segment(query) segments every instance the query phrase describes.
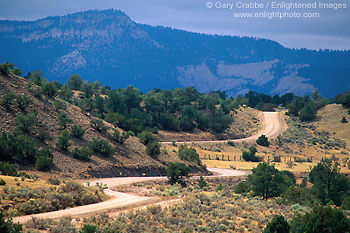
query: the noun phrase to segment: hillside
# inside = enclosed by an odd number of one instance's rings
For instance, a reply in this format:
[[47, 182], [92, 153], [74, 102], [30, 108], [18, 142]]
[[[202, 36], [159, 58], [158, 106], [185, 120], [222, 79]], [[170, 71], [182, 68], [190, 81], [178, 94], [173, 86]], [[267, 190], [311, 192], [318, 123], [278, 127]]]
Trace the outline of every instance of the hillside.
[[80, 74], [83, 78], [92, 81], [98, 80], [104, 85], [109, 85], [113, 88], [124, 87], [131, 84], [145, 92], [149, 91], [154, 88], [167, 89], [182, 88], [186, 86], [192, 86], [202, 93], [219, 90], [224, 91], [230, 96], [234, 96], [245, 93], [251, 90], [273, 95], [291, 92], [298, 95], [304, 95], [318, 88], [324, 97], [332, 97], [350, 87], [348, 80], [350, 76], [350, 51], [312, 51], [304, 49], [298, 50], [288, 49], [271, 40], [243, 37], [208, 35], [161, 27], [156, 27], [135, 23], [124, 12], [112, 10], [99, 11], [95, 10], [60, 16], [50, 17], [34, 21], [0, 21], [0, 49], [3, 55], [0, 62], [11, 61], [21, 68], [25, 74], [39, 68], [48, 80], [57, 80], [63, 84], [73, 74]]
[[254, 109], [249, 107], [240, 107], [236, 112], [233, 116], [233, 122], [230, 126], [224, 133], [216, 134], [212, 132], [205, 131], [197, 129], [192, 132], [177, 132], [165, 131], [163, 130], [159, 131], [157, 136], [164, 142], [169, 142], [173, 140], [180, 142], [202, 141], [221, 140], [236, 139], [249, 137], [255, 133], [261, 128], [261, 124], [259, 116], [260, 111]]
[[[0, 132], [11, 134], [16, 130], [16, 118], [20, 115], [28, 116], [33, 111], [37, 111], [36, 122], [28, 136], [29, 138], [33, 138], [38, 147], [50, 149], [54, 154], [54, 159], [55, 167], [53, 172], [57, 174], [59, 173], [71, 177], [81, 177], [92, 176], [99, 177], [141, 175], [165, 175], [165, 164], [170, 161], [178, 161], [177, 157], [170, 157], [164, 154], [160, 155], [159, 160], [156, 160], [147, 155], [145, 146], [141, 144], [138, 138], [131, 136], [122, 144], [117, 143], [109, 139], [103, 134], [99, 132], [90, 126], [91, 116], [82, 112], [79, 108], [68, 103], [58, 98], [39, 98], [33, 95], [33, 91], [29, 91], [29, 89], [36, 89], [36, 85], [16, 75], [11, 74], [6, 77], [0, 74], [0, 98], [3, 98], [6, 94], [11, 93], [18, 95], [25, 95], [34, 101], [22, 111], [18, 106], [18, 104], [13, 98], [9, 109], [5, 108], [4, 105], [0, 105]], [[65, 113], [74, 122], [67, 128], [68, 132], [73, 125], [81, 125], [85, 131], [84, 139], [71, 139], [72, 144], [69, 148], [69, 152], [65, 152], [57, 148], [56, 143], [63, 126], [59, 126], [58, 117], [59, 113]], [[107, 141], [114, 149], [114, 154], [110, 159], [94, 153], [90, 162], [85, 162], [72, 158], [72, 150], [86, 146], [94, 138], [101, 138]], [[33, 166], [23, 162], [19, 169], [34, 170]], [[65, 102], [66, 109], [57, 109], [57, 102]], [[41, 132], [47, 132], [47, 140], [39, 140]], [[109, 128], [115, 128], [110, 123], [104, 122]], [[117, 129], [121, 132], [123, 130]]]
[[[269, 162], [275, 165], [278, 169], [291, 171], [298, 175], [307, 173], [324, 158], [329, 158], [335, 160], [340, 164], [341, 172], [348, 174], [350, 173], [350, 163], [349, 159], [350, 149], [349, 145], [350, 141], [349, 135], [350, 123], [341, 123], [342, 117], [350, 118], [346, 109], [339, 104], [329, 104], [317, 111], [316, 119], [310, 122], [301, 122], [297, 117], [284, 115], [285, 112], [282, 112], [288, 127], [286, 131], [281, 135], [281, 144], [277, 143], [277, 139], [269, 139], [271, 144], [268, 146], [262, 146], [258, 145], [254, 142], [243, 143], [239, 142], [223, 143], [193, 143], [192, 145], [198, 152], [203, 161], [208, 167], [244, 169], [250, 170], [259, 164], [242, 160], [242, 151], [247, 151], [253, 144], [257, 149], [256, 155], [262, 158], [264, 162]], [[166, 145], [169, 150], [176, 149], [171, 145]]]

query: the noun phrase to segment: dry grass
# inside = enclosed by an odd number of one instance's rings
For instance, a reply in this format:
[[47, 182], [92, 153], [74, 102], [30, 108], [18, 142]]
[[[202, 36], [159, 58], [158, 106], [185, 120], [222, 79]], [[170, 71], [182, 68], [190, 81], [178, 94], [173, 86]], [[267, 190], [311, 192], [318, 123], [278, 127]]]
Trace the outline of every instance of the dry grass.
[[[10, 188], [15, 188], [15, 189], [20, 187], [22, 188], [26, 187], [33, 188], [48, 188], [52, 186], [53, 185], [48, 184], [47, 181], [43, 180], [38, 180], [34, 181], [33, 179], [29, 179], [25, 178], [25, 179], [23, 182], [21, 177], [16, 177], [0, 175], [0, 179], [2, 179], [6, 182], [6, 186]], [[3, 193], [3, 191], [4, 190], [0, 189], [0, 193]], [[18, 187], [17, 183], [21, 184]], [[2, 187], [4, 187], [3, 185]]]

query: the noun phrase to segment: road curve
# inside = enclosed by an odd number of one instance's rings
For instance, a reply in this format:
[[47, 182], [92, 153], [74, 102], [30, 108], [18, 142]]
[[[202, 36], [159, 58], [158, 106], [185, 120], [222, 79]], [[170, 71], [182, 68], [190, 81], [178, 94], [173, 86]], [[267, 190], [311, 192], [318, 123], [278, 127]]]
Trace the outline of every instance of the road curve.
[[[259, 114], [259, 116], [262, 127], [257, 133], [249, 137], [241, 139], [233, 139], [229, 141], [238, 142], [243, 142], [254, 141], [260, 136], [263, 134], [269, 138], [274, 138], [283, 133], [287, 128], [286, 124], [280, 112], [263, 112]], [[226, 140], [217, 140], [213, 141], [194, 141], [194, 143], [223, 143], [228, 141]], [[162, 144], [170, 144], [173, 142], [162, 142]], [[176, 144], [183, 144], [187, 142], [185, 142], [176, 142]]]
[[[159, 180], [166, 179], [166, 177], [124, 177], [120, 178], [104, 178], [92, 180], [90, 181], [91, 185], [95, 185], [98, 182], [107, 184], [109, 188], [104, 192], [112, 198], [103, 202], [82, 206], [62, 210], [51, 212], [16, 217], [12, 220], [15, 222], [24, 223], [34, 217], [37, 218], [58, 218], [67, 215], [76, 216], [126, 207], [135, 204], [142, 205], [158, 198], [153, 197], [147, 197], [128, 194], [111, 190], [110, 188], [125, 184], [131, 184], [135, 182], [143, 182], [153, 180]], [[254, 135], [243, 139], [236, 139], [231, 141], [237, 142], [255, 140], [262, 134], [263, 134], [270, 138], [274, 138], [285, 131], [287, 127], [280, 113], [272, 112], [264, 112], [259, 115], [262, 123], [262, 129]], [[209, 177], [218, 177], [241, 176], [247, 175], [250, 172], [229, 169], [209, 168], [207, 169], [215, 174]], [[223, 140], [221, 141], [196, 141], [196, 143], [222, 143], [228, 140]], [[163, 144], [172, 143], [170, 142], [163, 142]], [[176, 143], [181, 144], [181, 141]]]
[[[137, 182], [143, 182], [153, 180], [161, 180], [168, 179], [165, 177], [123, 177], [121, 178], [105, 178], [92, 180], [90, 181], [91, 185], [95, 185], [97, 181], [98, 182], [108, 184], [109, 189], [105, 189], [105, 194], [109, 195], [111, 198], [103, 202], [82, 206], [56, 211], [44, 213], [23, 216], [15, 217], [13, 220], [13, 222], [25, 223], [33, 218], [59, 218], [68, 215], [73, 216], [77, 216], [100, 212], [127, 207], [131, 205], [142, 205], [152, 203], [156, 203], [158, 199], [157, 197], [151, 197], [139, 196], [126, 193], [118, 192], [110, 189], [119, 185], [127, 184], [131, 184]], [[242, 171], [229, 169], [209, 168], [207, 169], [215, 174], [212, 176], [206, 176], [206, 178], [220, 177], [239, 176], [243, 176], [249, 173], [246, 171]]]

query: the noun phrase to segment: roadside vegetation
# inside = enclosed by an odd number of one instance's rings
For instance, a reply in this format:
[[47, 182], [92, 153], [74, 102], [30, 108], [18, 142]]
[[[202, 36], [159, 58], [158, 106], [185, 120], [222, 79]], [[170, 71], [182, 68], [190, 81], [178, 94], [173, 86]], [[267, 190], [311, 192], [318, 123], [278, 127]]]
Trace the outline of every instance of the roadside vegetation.
[[67, 181], [52, 177], [46, 181], [40, 181], [37, 176], [28, 174], [22, 172], [18, 177], [2, 176], [2, 180], [5, 182], [0, 189], [1, 200], [0, 209], [5, 217], [10, 217], [48, 212], [59, 210], [67, 208], [95, 203], [102, 201], [104, 197], [103, 188], [99, 187], [85, 187], [80, 183], [73, 181]]

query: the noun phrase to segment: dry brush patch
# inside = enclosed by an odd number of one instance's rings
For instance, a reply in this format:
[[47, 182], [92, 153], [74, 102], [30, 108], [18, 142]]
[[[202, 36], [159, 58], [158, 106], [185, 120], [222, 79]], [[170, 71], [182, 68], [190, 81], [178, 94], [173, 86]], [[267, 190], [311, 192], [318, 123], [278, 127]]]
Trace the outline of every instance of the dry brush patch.
[[[232, 191], [234, 187], [241, 178], [226, 178], [220, 179], [214, 178], [212, 179], [207, 179], [209, 186], [203, 190], [198, 187], [196, 180], [189, 181], [187, 187], [178, 187], [175, 185], [180, 192], [177, 196], [182, 195], [183, 202], [165, 207], [158, 205], [152, 205], [145, 208], [137, 209], [132, 209], [116, 214], [99, 214], [89, 217], [70, 219], [65, 218], [57, 221], [46, 223], [46, 229], [57, 229], [66, 230], [62, 225], [62, 221], [66, 222], [66, 227], [70, 229], [73, 225], [78, 230], [88, 224], [96, 226], [100, 232], [108, 232], [112, 229], [122, 232], [208, 232], [216, 231], [221, 232], [261, 232], [274, 215], [281, 214], [289, 221], [296, 213], [305, 213], [309, 209], [298, 205], [290, 206], [279, 205], [272, 199], [263, 202], [260, 198], [250, 198], [234, 194]], [[170, 187], [166, 182], [158, 182], [136, 183], [133, 185], [124, 187], [124, 190], [137, 188], [149, 189], [155, 195], [164, 195]], [[27, 230], [34, 228], [35, 223], [27, 223]], [[222, 187], [222, 190], [217, 190], [220, 183]]]

